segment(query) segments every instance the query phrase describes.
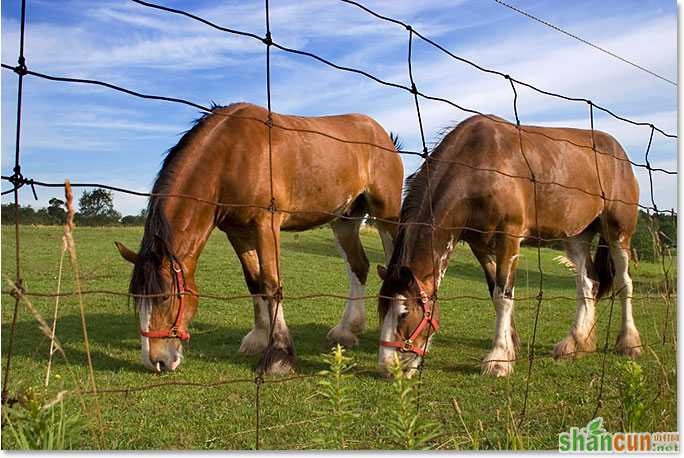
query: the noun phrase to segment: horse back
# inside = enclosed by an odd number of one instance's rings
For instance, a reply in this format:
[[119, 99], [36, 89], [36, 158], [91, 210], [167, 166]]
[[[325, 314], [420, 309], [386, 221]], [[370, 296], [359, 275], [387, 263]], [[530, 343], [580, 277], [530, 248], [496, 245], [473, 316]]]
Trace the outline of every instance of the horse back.
[[500, 118], [488, 116], [475, 116], [461, 123], [442, 141], [433, 154], [437, 168], [435, 189], [440, 189], [447, 200], [434, 193], [438, 206], [450, 201], [453, 207], [463, 209], [454, 211], [450, 223], [455, 226], [466, 225], [482, 231], [511, 230], [527, 235], [538, 234], [551, 238], [572, 236], [581, 232], [602, 215], [619, 227], [619, 232], [631, 234], [634, 228], [639, 191], [637, 182], [626, 153], [612, 136], [603, 132], [582, 129], [524, 126], [518, 127]]
[[358, 196], [373, 188], [387, 187], [399, 201], [403, 176], [402, 163], [389, 136], [382, 127], [368, 116], [356, 114], [314, 117], [294, 116], [272, 113], [272, 127], [270, 133], [267, 125], [268, 111], [252, 104], [241, 104], [227, 113], [217, 113], [216, 127], [219, 135], [214, 135], [219, 146], [217, 166], [221, 169], [221, 184], [225, 198], [263, 207], [270, 205], [272, 181], [276, 206], [289, 212], [283, 226], [302, 227], [324, 223], [351, 208]]

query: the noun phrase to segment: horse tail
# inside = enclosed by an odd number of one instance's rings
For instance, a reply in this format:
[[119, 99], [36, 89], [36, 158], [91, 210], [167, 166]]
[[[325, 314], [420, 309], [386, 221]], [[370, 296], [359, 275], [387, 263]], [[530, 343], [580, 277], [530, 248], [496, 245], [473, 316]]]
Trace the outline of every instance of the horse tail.
[[599, 239], [594, 259], [594, 267], [598, 277], [599, 285], [597, 296], [597, 300], [604, 296], [612, 287], [614, 275], [614, 267], [611, 260], [609, 247], [605, 239], [602, 234]]
[[390, 133], [390, 138], [396, 150], [399, 151], [403, 148], [403, 144], [399, 137], [399, 135], [395, 133], [391, 132]]

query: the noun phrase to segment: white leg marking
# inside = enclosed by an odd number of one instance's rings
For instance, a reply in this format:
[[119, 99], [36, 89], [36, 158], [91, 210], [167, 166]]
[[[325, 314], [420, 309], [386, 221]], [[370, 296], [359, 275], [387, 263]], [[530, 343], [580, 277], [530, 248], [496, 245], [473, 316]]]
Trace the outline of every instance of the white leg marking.
[[595, 351], [595, 296], [598, 285], [588, 275], [588, 261], [590, 253], [591, 237], [579, 237], [568, 240], [566, 244], [568, 259], [573, 266], [576, 273], [576, 313], [574, 322], [568, 335], [554, 347], [553, 354], [555, 358], [568, 357], [575, 358], [581, 356], [585, 352]]
[[493, 375], [498, 377], [509, 375], [513, 370], [513, 361], [515, 358], [515, 349], [512, 334], [511, 323], [513, 312], [513, 299], [505, 297], [502, 291], [497, 286], [494, 290], [493, 299], [496, 311], [495, 337], [493, 343], [493, 348], [483, 361], [483, 373]]
[[336, 244], [340, 253], [346, 264], [348, 273], [349, 285], [348, 298], [340, 323], [330, 330], [327, 336], [328, 340], [339, 343], [345, 346], [352, 346], [358, 343], [358, 336], [365, 331], [365, 310], [364, 303], [365, 287], [351, 269], [345, 250], [342, 247], [336, 237]]
[[277, 302], [273, 305], [274, 307], [275, 317], [273, 325], [273, 345], [277, 348], [281, 348], [291, 345], [291, 339], [288, 327], [285, 320], [284, 314], [284, 310], [282, 302]]
[[274, 333], [284, 332], [289, 334], [289, 332], [284, 316], [284, 311], [283, 307], [282, 302], [277, 302], [275, 306], [276, 310], [276, 313], [274, 327]]
[[623, 249], [618, 242], [611, 242], [610, 247], [610, 251], [615, 267], [615, 273], [613, 289], [621, 297], [622, 313], [621, 328], [617, 343], [617, 350], [629, 357], [634, 358], [640, 355], [641, 351], [641, 343], [640, 336], [633, 319], [632, 300], [633, 288], [632, 281], [629, 275], [628, 270], [629, 255], [627, 250]]
[[253, 298], [255, 314], [255, 323], [253, 329], [242, 339], [239, 351], [245, 353], [251, 354], [260, 353], [264, 351], [268, 345], [268, 341], [270, 322], [268, 307], [268, 302], [262, 297]]

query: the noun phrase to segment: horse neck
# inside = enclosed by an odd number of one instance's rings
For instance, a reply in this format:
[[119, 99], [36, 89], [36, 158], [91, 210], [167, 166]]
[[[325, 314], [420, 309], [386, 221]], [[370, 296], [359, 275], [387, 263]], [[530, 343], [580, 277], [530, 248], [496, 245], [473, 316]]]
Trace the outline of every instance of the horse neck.
[[172, 182], [166, 184], [162, 193], [168, 196], [159, 198], [157, 211], [161, 211], [168, 224], [170, 235], [167, 242], [170, 253], [182, 264], [189, 278], [193, 279], [198, 258], [215, 225], [216, 206], [218, 195], [212, 177], [199, 177], [192, 164], [187, 164], [181, 173], [176, 173]]
[[413, 273], [423, 284], [428, 295], [432, 294], [438, 287], [447, 265], [449, 257], [454, 245], [454, 235], [449, 231], [437, 229], [433, 232], [431, 227], [420, 225], [409, 225], [403, 227], [402, 246], [399, 256], [395, 261], [397, 264], [409, 267]]

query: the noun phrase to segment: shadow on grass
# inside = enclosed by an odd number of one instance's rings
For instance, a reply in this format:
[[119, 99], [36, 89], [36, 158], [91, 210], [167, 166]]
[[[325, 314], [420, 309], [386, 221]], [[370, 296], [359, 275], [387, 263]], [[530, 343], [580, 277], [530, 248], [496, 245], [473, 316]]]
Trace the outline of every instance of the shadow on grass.
[[[95, 370], [147, 372], [139, 361], [140, 343], [138, 336], [137, 319], [133, 314], [129, 315], [106, 313], [89, 313], [87, 319], [92, 362]], [[191, 324], [190, 331], [193, 336], [191, 340], [184, 344], [184, 353], [187, 359], [200, 359], [208, 363], [224, 364], [254, 368], [260, 355], [246, 355], [238, 351], [242, 337], [250, 331], [249, 327], [216, 325], [203, 322]], [[329, 352], [332, 345], [325, 339], [329, 328], [324, 324], [306, 323], [293, 326], [291, 330], [297, 356], [299, 372], [305, 374], [318, 372], [326, 367], [319, 355]], [[39, 330], [35, 321], [21, 318], [16, 324], [16, 332], [13, 352], [14, 356], [27, 358], [40, 365], [48, 363], [49, 341]], [[57, 336], [61, 341], [71, 365], [85, 367], [86, 356], [83, 344], [80, 315], [72, 314], [60, 317], [57, 327]], [[351, 352], [377, 353], [377, 336], [369, 332]], [[10, 324], [2, 324], [3, 345], [7, 348]], [[54, 360], [59, 364], [63, 360], [57, 353]]]
[[[286, 256], [296, 254], [312, 254], [317, 256], [332, 257], [340, 258], [340, 254], [332, 237], [325, 239], [319, 239], [307, 238], [301, 241], [295, 240], [281, 240], [281, 248]], [[381, 250], [370, 247], [365, 243], [364, 249], [370, 260], [378, 262], [384, 262], [384, 254]]]
[[[90, 313], [88, 317], [88, 329], [92, 360], [95, 371], [124, 371], [134, 373], [148, 373], [139, 360], [140, 342], [137, 336], [137, 319], [132, 315], [105, 313]], [[241, 339], [251, 329], [241, 326], [228, 326], [199, 322], [191, 326], [192, 339], [184, 345], [184, 353], [187, 359], [200, 360], [204, 364], [213, 364], [254, 369], [259, 359], [259, 355], [247, 355], [238, 352]], [[326, 338], [329, 326], [316, 323], [300, 323], [291, 327], [297, 358], [297, 372], [301, 374], [315, 374], [327, 367], [320, 355], [329, 352], [333, 345]], [[461, 352], [479, 357], [484, 356], [491, 346], [491, 336], [481, 338], [464, 336], [438, 335], [434, 343], [445, 357], [431, 355], [429, 367], [434, 369], [468, 374], [479, 372], [479, 361], [453, 363], [455, 358], [447, 357], [448, 352]], [[27, 358], [40, 365], [47, 364], [49, 341], [38, 329], [33, 320], [19, 320], [17, 324], [14, 351], [14, 356]], [[63, 315], [58, 322], [57, 333], [63, 344], [71, 365], [84, 368], [86, 364], [80, 318], [77, 314]], [[350, 349], [347, 354], [360, 364], [359, 378], [381, 379], [375, 364], [378, 347], [378, 329], [369, 329], [359, 340], [359, 344]], [[7, 344], [10, 328], [8, 324], [2, 326], [3, 345]], [[57, 354], [55, 361], [61, 364], [61, 357]]]

